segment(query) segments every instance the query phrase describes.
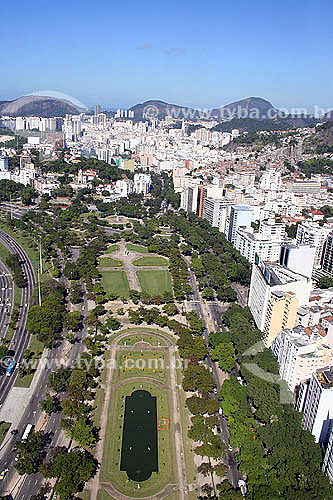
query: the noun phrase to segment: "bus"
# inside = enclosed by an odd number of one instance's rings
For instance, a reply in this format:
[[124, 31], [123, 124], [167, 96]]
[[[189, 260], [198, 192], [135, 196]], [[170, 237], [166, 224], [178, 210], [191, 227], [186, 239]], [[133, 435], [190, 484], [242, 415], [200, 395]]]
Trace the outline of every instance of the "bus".
[[12, 373], [14, 369], [15, 365], [15, 361], [11, 361], [7, 368], [6, 372], [6, 376], [11, 376]]
[[27, 438], [33, 427], [33, 425], [31, 424], [27, 424], [27, 425], [21, 439], [22, 441], [27, 439]]

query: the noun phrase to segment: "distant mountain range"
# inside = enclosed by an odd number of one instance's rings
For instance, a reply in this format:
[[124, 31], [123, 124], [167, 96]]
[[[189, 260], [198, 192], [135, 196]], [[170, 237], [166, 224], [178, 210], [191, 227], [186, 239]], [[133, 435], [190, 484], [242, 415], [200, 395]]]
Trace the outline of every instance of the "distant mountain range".
[[175, 118], [182, 118], [196, 120], [213, 118], [217, 119], [248, 118], [264, 119], [270, 116], [270, 112], [275, 115], [278, 111], [270, 102], [264, 99], [256, 97], [249, 98], [240, 100], [220, 108], [204, 109], [197, 109], [168, 103], [158, 100], [150, 100], [136, 105], [130, 108], [134, 113], [136, 118], [141, 118], [145, 117], [162, 119], [168, 116]]
[[83, 112], [86, 112], [86, 109], [78, 107], [68, 100], [51, 97], [40, 96], [36, 95], [29, 96], [24, 96], [11, 101], [0, 101], [0, 116], [10, 116], [14, 117], [19, 116], [27, 117], [29, 116], [52, 117], [63, 117], [67, 114], [75, 114]]

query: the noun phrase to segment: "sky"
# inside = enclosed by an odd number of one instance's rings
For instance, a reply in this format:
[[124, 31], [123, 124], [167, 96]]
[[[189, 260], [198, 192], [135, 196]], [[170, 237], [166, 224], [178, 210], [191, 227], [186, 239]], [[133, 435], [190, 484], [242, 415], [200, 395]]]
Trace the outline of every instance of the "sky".
[[46, 89], [69, 94], [89, 107], [98, 102], [104, 108], [125, 108], [150, 99], [159, 99], [171, 103], [202, 108], [218, 107], [243, 98], [254, 96], [265, 98], [279, 108], [305, 107], [311, 113], [317, 105], [324, 109], [333, 108], [333, 32], [332, 28], [333, 2], [329, 0], [282, 0], [278, 2], [214, 0], [208, 2], [193, 0], [170, 0], [166, 2], [147, 0], [110, 0], [59, 0], [52, 2], [38, 0], [2, 2], [1, 12], [0, 101]]

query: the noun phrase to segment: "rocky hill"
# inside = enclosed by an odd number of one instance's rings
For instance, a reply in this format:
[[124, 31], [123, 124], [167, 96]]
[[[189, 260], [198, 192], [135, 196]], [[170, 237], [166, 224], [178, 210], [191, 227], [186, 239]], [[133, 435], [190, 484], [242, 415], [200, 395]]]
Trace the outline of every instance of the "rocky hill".
[[22, 116], [26, 117], [30, 116], [51, 117], [63, 117], [67, 114], [76, 114], [87, 110], [74, 105], [74, 104], [68, 100], [42, 96], [33, 95], [31, 96], [24, 96], [12, 101], [0, 101], [0, 116]]
[[267, 117], [271, 111], [278, 112], [269, 101], [254, 96], [249, 98], [234, 102], [224, 107], [204, 110], [196, 109], [188, 107], [169, 103], [159, 100], [149, 100], [143, 103], [138, 104], [129, 109], [135, 112], [135, 117], [140, 119], [145, 116], [148, 118], [156, 118], [163, 119], [167, 116], [171, 116], [174, 118], [183, 118], [191, 120], [209, 119], [228, 120], [235, 118], [252, 118], [263, 119]]

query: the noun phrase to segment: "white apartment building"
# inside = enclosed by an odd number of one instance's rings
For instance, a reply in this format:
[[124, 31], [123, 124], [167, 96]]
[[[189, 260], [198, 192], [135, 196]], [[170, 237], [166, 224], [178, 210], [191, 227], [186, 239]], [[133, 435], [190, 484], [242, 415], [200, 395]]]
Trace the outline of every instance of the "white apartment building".
[[147, 195], [150, 191], [151, 187], [151, 175], [147, 174], [139, 173], [141, 174], [135, 174], [134, 177], [134, 189], [136, 193], [141, 194]]
[[285, 329], [280, 332], [272, 342], [271, 349], [274, 355], [277, 356], [279, 367], [279, 372], [281, 379], [286, 381], [290, 390], [294, 391], [297, 386], [304, 380], [310, 378], [315, 371], [330, 365], [333, 357], [332, 345], [328, 343], [329, 341], [324, 334], [318, 327], [308, 328], [304, 328], [300, 325], [292, 329]]
[[284, 243], [281, 248], [280, 259], [280, 264], [297, 273], [301, 274], [310, 278], [312, 275], [313, 270], [316, 251], [316, 247], [305, 244], [297, 245], [290, 243]]
[[217, 227], [220, 232], [224, 232], [227, 215], [228, 215], [232, 201], [224, 199], [217, 200], [219, 199], [206, 198], [204, 201], [202, 217], [208, 221], [213, 227]]
[[254, 220], [254, 211], [252, 207], [239, 205], [235, 205], [231, 207], [229, 218], [227, 216], [224, 232], [227, 238], [234, 246], [236, 239], [236, 234], [239, 227], [244, 227], [249, 228]]
[[291, 271], [278, 264], [263, 262], [257, 257], [252, 269], [250, 288], [249, 292], [248, 305], [257, 326], [263, 333], [265, 345], [269, 347], [276, 336], [283, 328], [292, 328], [295, 326], [297, 311], [298, 307], [308, 303], [312, 284], [311, 279]]
[[121, 196], [119, 197], [123, 197], [127, 198], [129, 194], [133, 193], [134, 191], [134, 183], [132, 180], [128, 179], [123, 179], [121, 180], [117, 180], [115, 184], [115, 192], [119, 194]]
[[324, 243], [328, 236], [331, 230], [331, 229], [328, 225], [320, 226], [318, 223], [310, 221], [304, 221], [298, 225], [297, 229], [296, 240], [297, 244], [308, 244], [316, 248], [314, 266], [316, 268], [320, 267], [321, 260]]
[[332, 276], [333, 276], [333, 232], [329, 234], [327, 239], [324, 244], [322, 255], [322, 269], [328, 273]]
[[236, 233], [235, 247], [252, 265], [255, 261], [255, 255], [257, 254], [262, 261], [276, 262], [279, 260], [282, 241], [285, 231], [285, 225], [280, 223], [276, 224], [273, 218], [269, 220], [260, 222], [259, 233], [255, 233], [252, 227], [247, 228], [239, 227]]
[[282, 183], [281, 177], [281, 173], [273, 169], [268, 169], [270, 170], [265, 171], [260, 180], [260, 189], [264, 190], [265, 191], [278, 191], [281, 189]]
[[333, 366], [318, 370], [312, 374], [311, 378], [301, 383], [296, 397], [295, 406], [296, 410], [303, 412], [302, 427], [310, 431], [315, 438], [315, 441], [321, 445], [325, 449], [329, 441], [332, 429], [333, 419]]
[[331, 483], [333, 483], [333, 428], [332, 428], [326, 450], [323, 462], [323, 466], [322, 467], [323, 473], [327, 475]]

